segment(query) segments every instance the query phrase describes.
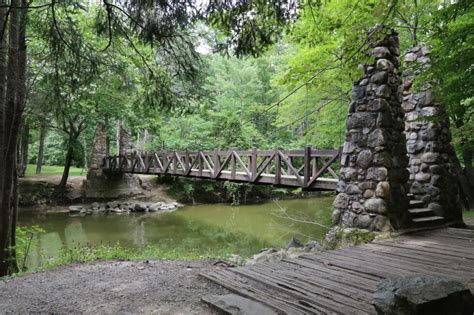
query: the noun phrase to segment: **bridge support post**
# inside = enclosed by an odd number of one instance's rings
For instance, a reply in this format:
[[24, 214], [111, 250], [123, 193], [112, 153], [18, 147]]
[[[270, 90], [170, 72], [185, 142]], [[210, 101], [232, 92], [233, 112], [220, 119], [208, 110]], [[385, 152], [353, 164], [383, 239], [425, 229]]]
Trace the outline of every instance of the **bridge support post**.
[[[304, 150], [304, 159], [303, 164], [304, 162], [303, 173], [303, 177], [304, 175], [303, 182], [303, 187], [306, 188], [308, 187], [308, 183], [310, 182], [312, 173], [311, 164], [311, 146], [306, 146]], [[318, 162], [315, 159], [314, 163]]]
[[380, 231], [391, 231], [409, 225], [407, 191], [406, 184], [408, 180], [406, 146], [404, 131], [403, 113], [401, 107], [402, 98], [398, 73], [399, 61], [399, 40], [395, 31], [384, 28], [369, 31], [369, 42], [374, 63], [365, 65], [363, 77], [354, 83], [352, 91], [352, 98], [346, 123], [345, 142], [342, 150], [340, 177], [338, 185], [338, 194], [334, 202], [333, 224], [345, 228], [356, 228]]
[[252, 150], [252, 152], [250, 158], [250, 169], [251, 175], [249, 178], [249, 182], [253, 182], [255, 180], [257, 172], [257, 148], [253, 147]]
[[417, 74], [430, 67], [430, 47], [419, 45], [408, 50], [404, 59], [406, 69], [403, 74], [403, 109], [405, 113], [405, 131], [407, 142], [407, 150], [409, 158], [409, 188], [415, 199], [423, 202], [425, 208], [431, 209], [437, 216], [441, 216], [450, 221], [462, 221], [462, 208], [460, 202], [458, 184], [459, 180], [455, 174], [455, 167], [459, 164], [451, 143], [451, 134], [449, 128], [450, 124], [442, 105], [436, 102], [433, 97], [432, 86], [435, 82], [426, 83], [416, 91], [412, 82], [416, 80]]
[[[96, 127], [93, 143], [91, 163], [90, 167], [88, 171], [85, 183], [85, 192], [86, 198], [117, 198], [123, 196], [139, 195], [144, 193], [140, 180], [136, 175], [124, 174], [104, 174], [102, 168], [102, 162], [106, 154], [106, 141], [107, 143], [106, 127], [104, 123], [99, 122]], [[120, 150], [126, 150], [125, 145]], [[119, 163], [123, 163], [122, 162], [119, 158]]]

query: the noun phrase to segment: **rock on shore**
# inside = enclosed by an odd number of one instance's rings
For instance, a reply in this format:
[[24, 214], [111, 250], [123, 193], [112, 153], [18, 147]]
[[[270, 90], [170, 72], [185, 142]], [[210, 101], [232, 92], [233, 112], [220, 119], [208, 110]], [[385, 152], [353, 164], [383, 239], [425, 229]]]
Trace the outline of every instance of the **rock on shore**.
[[150, 203], [148, 202], [140, 202], [118, 201], [110, 201], [112, 202], [101, 203], [95, 202], [90, 205], [86, 206], [74, 205], [69, 207], [69, 213], [72, 215], [81, 215], [104, 214], [124, 213], [137, 212], [169, 212], [174, 211], [178, 208], [179, 204], [176, 202], [169, 203], [159, 202]]

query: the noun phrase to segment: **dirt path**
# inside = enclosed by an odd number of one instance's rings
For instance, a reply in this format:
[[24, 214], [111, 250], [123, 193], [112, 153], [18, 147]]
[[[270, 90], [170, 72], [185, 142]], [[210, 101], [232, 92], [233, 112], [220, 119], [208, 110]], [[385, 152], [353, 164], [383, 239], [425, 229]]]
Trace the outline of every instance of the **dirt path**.
[[2, 281], [0, 279], [0, 313], [62, 313], [113, 314], [216, 314], [200, 301], [201, 297], [208, 294], [225, 294], [227, 290], [197, 276], [202, 269], [219, 268], [207, 261], [183, 262], [167, 261], [157, 262], [101, 262], [89, 265], [74, 265]]

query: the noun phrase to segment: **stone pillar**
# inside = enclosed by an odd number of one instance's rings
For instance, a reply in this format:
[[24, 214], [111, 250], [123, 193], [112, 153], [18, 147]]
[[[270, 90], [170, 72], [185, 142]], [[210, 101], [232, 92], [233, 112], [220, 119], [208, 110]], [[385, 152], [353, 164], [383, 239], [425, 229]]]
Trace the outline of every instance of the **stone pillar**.
[[121, 124], [120, 129], [118, 142], [119, 144], [119, 154], [122, 155], [128, 155], [132, 153], [132, 142], [131, 135]]
[[462, 215], [457, 180], [455, 175], [452, 161], [456, 158], [453, 147], [450, 143], [451, 137], [449, 120], [442, 105], [435, 102], [432, 90], [433, 81], [417, 85], [412, 84], [424, 70], [430, 67], [430, 47], [419, 45], [408, 50], [404, 58], [405, 71], [403, 73], [403, 109], [405, 113], [405, 130], [407, 142], [407, 150], [409, 158], [409, 191], [413, 194], [415, 199], [423, 201], [425, 207], [432, 209], [438, 216], [442, 216], [448, 221], [462, 221]]
[[399, 59], [399, 42], [397, 34], [392, 30], [382, 29], [371, 34], [370, 43], [371, 55], [374, 59], [373, 63], [364, 66], [364, 76], [353, 84], [352, 99], [346, 124], [345, 141], [342, 154], [338, 194], [334, 202], [333, 225], [380, 231], [391, 231], [409, 225], [407, 190], [406, 184], [408, 179], [406, 147], [402, 107], [401, 82], [398, 75]]
[[[143, 195], [145, 191], [138, 176], [130, 174], [104, 174], [102, 168], [102, 161], [106, 154], [107, 137], [106, 132], [106, 127], [104, 123], [98, 123], [95, 131], [93, 143], [91, 163], [87, 175], [87, 179], [85, 182], [85, 194], [86, 198], [101, 199], [105, 199]], [[130, 146], [129, 135], [122, 127], [121, 132], [122, 136], [120, 138], [123, 144], [121, 147], [121, 154], [130, 154]]]
[[106, 155], [107, 139], [106, 127], [104, 123], [100, 122], [96, 126], [93, 142], [92, 153], [90, 165], [88, 173], [93, 172], [97, 175], [102, 175], [102, 165], [103, 159]]

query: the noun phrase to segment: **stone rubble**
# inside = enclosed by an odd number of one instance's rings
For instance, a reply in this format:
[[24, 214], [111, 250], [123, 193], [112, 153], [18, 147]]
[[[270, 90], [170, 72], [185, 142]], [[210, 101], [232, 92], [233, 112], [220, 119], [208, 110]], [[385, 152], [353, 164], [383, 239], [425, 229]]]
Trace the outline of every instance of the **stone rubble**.
[[104, 214], [122, 213], [141, 212], [161, 212], [171, 212], [176, 210], [180, 205], [176, 202], [169, 203], [159, 202], [150, 203], [148, 202], [139, 202], [117, 201], [110, 201], [112, 202], [101, 203], [95, 202], [88, 206], [84, 206], [74, 205], [69, 207], [69, 213], [72, 215], [81, 215]]
[[[254, 265], [259, 263], [279, 261], [286, 258], [295, 258], [299, 256], [304, 254], [317, 252], [322, 251], [322, 247], [318, 242], [313, 240], [309, 241], [306, 245], [302, 244], [298, 239], [292, 238], [287, 244], [284, 248], [265, 248], [261, 249], [259, 253], [250, 258], [246, 260], [243, 264], [248, 265]], [[242, 258], [238, 256], [233, 258], [232, 261], [233, 262], [242, 264]]]

